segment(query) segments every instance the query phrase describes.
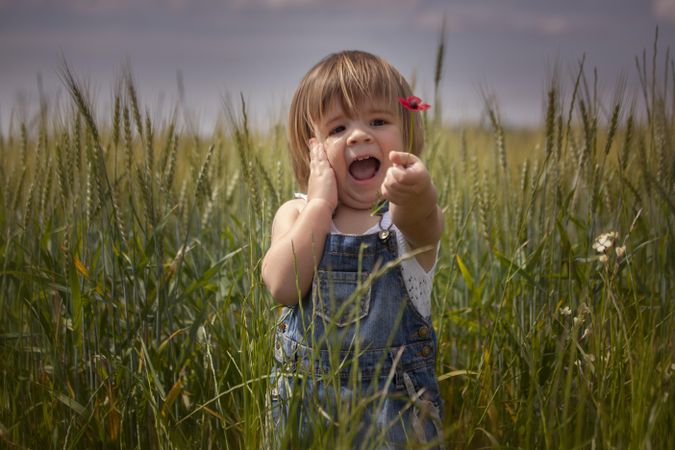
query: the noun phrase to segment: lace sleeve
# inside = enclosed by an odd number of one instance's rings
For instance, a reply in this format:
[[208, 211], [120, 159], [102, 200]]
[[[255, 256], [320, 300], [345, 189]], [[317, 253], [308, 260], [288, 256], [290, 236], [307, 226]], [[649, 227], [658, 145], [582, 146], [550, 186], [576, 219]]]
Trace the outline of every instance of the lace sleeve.
[[[416, 258], [409, 258], [401, 263], [401, 270], [405, 285], [408, 291], [411, 301], [421, 315], [426, 318], [429, 318], [431, 314], [431, 294], [436, 266], [436, 262], [428, 272], [423, 269]], [[400, 256], [405, 254], [410, 251], [408, 244], [403, 234], [397, 231], [397, 242]], [[439, 245], [436, 246], [436, 261], [438, 255]]]

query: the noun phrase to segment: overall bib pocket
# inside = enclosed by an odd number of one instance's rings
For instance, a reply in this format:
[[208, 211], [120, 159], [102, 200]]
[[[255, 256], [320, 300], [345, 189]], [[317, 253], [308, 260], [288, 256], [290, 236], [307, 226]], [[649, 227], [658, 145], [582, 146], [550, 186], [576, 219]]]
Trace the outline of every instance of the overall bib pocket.
[[312, 301], [315, 313], [325, 321], [343, 327], [354, 323], [367, 316], [370, 308], [371, 290], [371, 285], [366, 283], [369, 274], [365, 272], [349, 272], [318, 270], [313, 282]]

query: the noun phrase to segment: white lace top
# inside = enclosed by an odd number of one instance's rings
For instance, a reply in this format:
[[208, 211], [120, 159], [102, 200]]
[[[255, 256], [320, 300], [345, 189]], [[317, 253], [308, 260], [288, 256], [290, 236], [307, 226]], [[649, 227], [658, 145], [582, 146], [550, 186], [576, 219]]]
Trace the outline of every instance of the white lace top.
[[[401, 262], [401, 270], [405, 285], [408, 291], [411, 301], [419, 313], [426, 318], [430, 318], [431, 312], [431, 293], [436, 264], [428, 271], [424, 270], [415, 257], [406, 259]], [[405, 238], [395, 225], [391, 223], [391, 219], [388, 210], [383, 214], [381, 225], [377, 224], [364, 232], [363, 235], [374, 233], [380, 231], [380, 226], [384, 229], [391, 227], [395, 232], [397, 240], [399, 257], [406, 254], [411, 250]], [[331, 233], [336, 234], [347, 235], [343, 233], [331, 221]], [[295, 198], [301, 198], [306, 200], [306, 194], [295, 194]]]

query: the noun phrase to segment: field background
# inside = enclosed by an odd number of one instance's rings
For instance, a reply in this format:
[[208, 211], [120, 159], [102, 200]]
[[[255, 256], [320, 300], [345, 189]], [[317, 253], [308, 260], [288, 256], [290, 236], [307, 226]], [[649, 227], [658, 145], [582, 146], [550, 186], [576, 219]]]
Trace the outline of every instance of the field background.
[[[194, 134], [179, 111], [149, 111], [139, 100], [130, 71], [120, 78], [111, 110], [101, 113], [82, 81], [65, 65], [61, 72], [70, 96], [65, 104], [57, 105], [42, 97], [38, 114], [15, 121], [0, 141], [0, 443], [9, 448], [259, 448], [284, 433], [269, 426], [266, 403], [275, 324], [279, 311], [262, 284], [259, 271], [276, 208], [296, 190], [288, 162], [283, 123], [258, 132], [249, 127], [245, 102], [233, 101], [226, 105], [223, 123], [208, 135]], [[438, 373], [445, 406], [445, 431], [449, 448], [668, 448], [675, 422], [674, 379], [675, 197], [675, 68], [669, 54], [655, 48], [635, 59], [643, 90], [629, 93], [621, 84], [610, 99], [599, 97], [592, 65], [582, 62], [573, 77], [551, 76], [540, 129], [508, 129], [494, 101], [486, 94], [484, 124], [449, 128], [428, 114], [425, 159], [438, 188], [446, 223], [433, 294], [433, 318], [439, 340]], [[335, 435], [317, 435], [313, 446], [331, 448]], [[611, 231], [611, 247], [597, 249], [598, 237]], [[339, 423], [336, 436], [348, 435], [349, 421]]]

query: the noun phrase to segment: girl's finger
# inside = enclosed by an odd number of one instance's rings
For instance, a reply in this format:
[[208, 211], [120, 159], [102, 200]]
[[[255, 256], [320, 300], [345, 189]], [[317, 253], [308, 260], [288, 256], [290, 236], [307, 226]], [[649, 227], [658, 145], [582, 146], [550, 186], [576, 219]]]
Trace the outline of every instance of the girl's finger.
[[332, 170], [332, 165], [330, 160], [328, 156], [326, 148], [324, 144], [319, 144], [319, 150], [321, 157], [321, 161], [325, 161], [329, 167], [331, 167]]
[[388, 169], [387, 174], [390, 178], [392, 182], [399, 183], [404, 183], [406, 174], [405, 169], [401, 167], [393, 166]]
[[389, 158], [392, 163], [405, 167], [407, 167], [413, 164], [418, 160], [416, 156], [411, 153], [395, 151], [391, 151], [389, 154]]
[[314, 160], [316, 158], [317, 154], [317, 146], [318, 142], [317, 142], [316, 138], [311, 138], [308, 142], [309, 151], [310, 157], [310, 161]]

